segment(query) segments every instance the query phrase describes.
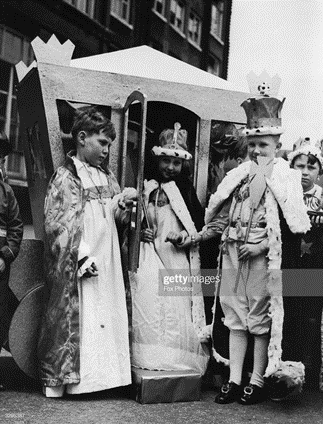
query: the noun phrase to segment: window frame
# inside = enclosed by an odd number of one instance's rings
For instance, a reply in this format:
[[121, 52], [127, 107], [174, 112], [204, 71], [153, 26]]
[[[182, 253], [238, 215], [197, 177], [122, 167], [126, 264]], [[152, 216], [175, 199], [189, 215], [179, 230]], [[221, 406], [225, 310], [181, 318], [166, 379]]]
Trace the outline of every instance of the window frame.
[[222, 0], [216, 0], [218, 1], [213, 1], [211, 7], [211, 17], [210, 34], [222, 44], [224, 44], [223, 38], [224, 8], [224, 1]]
[[[158, 14], [157, 15], [165, 20], [166, 18], [166, 0], [154, 0], [154, 4], [152, 10], [153, 8], [154, 13]], [[162, 4], [162, 13], [157, 10], [157, 6], [158, 4]]]
[[[81, 12], [88, 16], [92, 19], [95, 19], [95, 12], [97, 4], [97, 0], [63, 0], [67, 3]], [[89, 7], [90, 4], [90, 9]]]
[[[185, 24], [186, 6], [184, 2], [180, 0], [170, 0], [169, 22], [170, 26], [179, 33], [185, 37]], [[182, 20], [181, 18], [182, 23], [181, 28], [177, 25], [176, 26], [177, 12], [178, 7], [180, 7], [182, 12], [181, 15]], [[171, 22], [172, 13], [174, 13], [175, 19], [175, 23]], [[176, 4], [175, 12], [173, 12], [172, 7], [173, 4]]]
[[[110, 13], [113, 17], [117, 19], [131, 29], [133, 29], [132, 18], [132, 11], [133, 1], [131, 0], [111, 0]], [[121, 5], [121, 12], [123, 4], [127, 4], [127, 14], [126, 19], [118, 13]]]
[[[202, 26], [202, 19], [192, 10], [191, 10], [189, 15], [188, 22], [187, 33], [187, 37], [188, 41], [194, 45], [196, 47], [201, 48], [201, 44]], [[193, 22], [193, 27], [195, 22], [198, 22], [198, 32], [197, 30], [198, 35], [198, 39], [196, 42], [194, 38], [190, 36], [190, 31], [191, 22]], [[191, 30], [192, 34], [196, 34], [196, 30], [195, 32], [193, 32]], [[193, 19], [190, 18], [193, 17]]]
[[[213, 75], [220, 77], [221, 71], [221, 62], [219, 58], [215, 56], [211, 55], [209, 55], [208, 63], [207, 68], [207, 72]], [[211, 73], [210, 69], [214, 70], [215, 68], [215, 64], [218, 64], [218, 73], [213, 72], [213, 70]], [[214, 65], [212, 67], [211, 63], [211, 60], [214, 61]]]

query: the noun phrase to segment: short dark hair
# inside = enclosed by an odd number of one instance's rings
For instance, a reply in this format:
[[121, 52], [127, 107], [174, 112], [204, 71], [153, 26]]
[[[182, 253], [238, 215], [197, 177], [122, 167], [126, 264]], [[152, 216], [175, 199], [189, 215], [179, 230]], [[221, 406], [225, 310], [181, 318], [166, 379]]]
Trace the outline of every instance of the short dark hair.
[[97, 134], [103, 129], [104, 134], [112, 140], [116, 139], [116, 132], [113, 124], [102, 111], [99, 110], [97, 106], [85, 106], [76, 110], [74, 118], [71, 132], [74, 140], [76, 143], [77, 136], [80, 131], [84, 131], [90, 135]]
[[248, 141], [246, 137], [241, 135], [240, 134], [237, 138], [237, 142], [234, 146], [232, 150], [229, 154], [230, 159], [233, 159], [237, 160], [239, 158], [244, 159], [247, 157], [248, 151]]
[[305, 155], [304, 153], [300, 153], [299, 155], [295, 156], [291, 162], [290, 167], [292, 167], [293, 169], [296, 160], [298, 157], [304, 155], [308, 157], [308, 164], [313, 165], [316, 163], [318, 163], [319, 167], [319, 174], [322, 175], [322, 171], [323, 172], [321, 163], [317, 157], [312, 154]]

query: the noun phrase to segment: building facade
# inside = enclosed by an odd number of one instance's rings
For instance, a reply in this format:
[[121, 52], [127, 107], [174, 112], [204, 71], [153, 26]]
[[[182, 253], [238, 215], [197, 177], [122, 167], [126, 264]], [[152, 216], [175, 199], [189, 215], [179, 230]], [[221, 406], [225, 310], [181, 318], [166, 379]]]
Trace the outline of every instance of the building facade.
[[226, 79], [227, 75], [229, 48], [229, 35], [232, 0], [56, 0], [1, 0], [0, 41], [0, 129], [4, 129], [15, 149], [7, 161], [7, 170], [10, 183], [13, 187], [20, 203], [24, 202], [23, 213], [24, 222], [31, 220], [30, 207], [26, 203], [27, 186], [25, 165], [19, 130], [19, 116], [17, 111], [16, 96], [17, 79], [14, 66], [22, 59], [28, 66], [33, 60], [33, 52], [30, 43], [37, 35], [45, 41], [54, 33], [61, 42], [70, 39], [75, 45], [73, 58], [88, 56], [128, 48], [145, 44], [199, 68]]

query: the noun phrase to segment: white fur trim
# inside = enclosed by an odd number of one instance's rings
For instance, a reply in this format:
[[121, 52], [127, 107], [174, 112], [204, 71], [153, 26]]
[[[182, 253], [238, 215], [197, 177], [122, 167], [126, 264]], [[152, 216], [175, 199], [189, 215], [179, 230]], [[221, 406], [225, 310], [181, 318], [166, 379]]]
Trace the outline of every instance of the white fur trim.
[[[174, 180], [161, 185], [161, 187], [165, 192], [168, 198], [173, 211], [182, 224], [184, 228], [187, 232], [189, 237], [197, 234], [196, 228], [181, 194]], [[211, 332], [206, 325], [203, 293], [202, 290], [202, 286], [198, 280], [193, 279], [192, 306], [192, 321], [197, 335], [202, 339]], [[190, 275], [195, 276], [200, 275], [200, 263], [199, 248], [192, 245], [189, 250]], [[158, 183], [154, 180], [144, 180], [144, 201], [148, 207], [149, 194], [154, 190], [158, 188]]]
[[288, 162], [281, 158], [277, 158], [275, 163], [272, 175], [270, 179], [266, 179], [267, 185], [269, 186], [280, 206], [287, 223], [290, 229], [293, 233], [305, 233], [310, 230], [311, 225], [306, 206], [303, 199], [303, 192], [301, 184], [301, 172], [290, 168]]
[[[279, 221], [278, 202], [291, 231], [295, 233], [308, 231], [310, 227], [310, 222], [303, 199], [303, 195], [300, 172], [289, 168], [288, 164], [283, 158], [275, 159], [273, 171], [271, 178], [266, 180], [267, 186], [265, 193], [265, 201], [268, 241], [268, 269], [269, 273], [268, 290], [271, 295], [269, 313], [272, 319], [271, 336], [268, 349], [268, 364], [265, 375], [267, 377], [271, 375], [283, 375], [285, 363], [281, 361], [282, 350], [281, 345], [284, 312], [283, 308], [281, 262], [282, 255], [281, 236]], [[205, 222], [209, 223], [224, 200], [226, 200], [242, 180], [248, 176], [251, 162], [246, 162], [231, 171], [220, 184], [216, 193], [211, 196], [205, 217]], [[302, 373], [302, 366], [296, 367], [300, 374], [294, 379], [289, 375], [290, 384], [297, 385], [304, 381]], [[213, 355], [215, 359], [228, 365], [228, 359], [222, 358], [213, 348]], [[215, 319], [216, 299], [218, 287], [216, 285], [215, 299], [213, 307], [213, 325]]]
[[216, 192], [210, 196], [208, 205], [205, 212], [205, 223], [207, 224], [212, 220], [221, 204], [226, 200], [242, 180], [246, 178], [249, 174], [251, 163], [251, 161], [247, 161], [229, 171], [222, 181], [218, 187]]
[[281, 135], [284, 131], [285, 130], [281, 127], [277, 126], [263, 126], [265, 127], [251, 128], [253, 129], [247, 128], [242, 129], [242, 134], [245, 136], [253, 136], [272, 135]]
[[176, 148], [177, 149], [171, 149], [163, 148], [158, 146], [154, 146], [151, 151], [156, 156], [167, 156], [180, 158], [186, 160], [190, 160], [193, 156], [188, 152], [184, 150]]

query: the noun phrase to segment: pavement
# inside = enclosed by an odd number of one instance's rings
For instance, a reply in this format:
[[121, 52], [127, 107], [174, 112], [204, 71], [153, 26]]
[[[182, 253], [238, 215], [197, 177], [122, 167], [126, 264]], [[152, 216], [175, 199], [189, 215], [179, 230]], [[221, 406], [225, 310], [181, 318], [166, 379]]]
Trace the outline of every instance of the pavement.
[[[140, 404], [135, 401], [131, 386], [84, 395], [67, 396], [63, 398], [53, 399], [46, 398], [42, 393], [41, 386], [39, 382], [28, 377], [20, 370], [9, 353], [2, 349], [0, 356], [0, 378], [7, 388], [6, 392], [0, 392], [0, 424], [110, 424], [229, 424], [247, 424], [251, 423], [276, 424], [323, 424], [323, 394], [316, 390], [308, 389], [296, 397], [280, 403], [275, 403], [269, 400], [256, 405], [244, 406], [237, 403], [226, 405], [219, 405], [214, 403], [214, 398], [217, 392], [215, 388], [208, 386], [203, 387], [200, 401], [157, 404]], [[34, 238], [33, 226], [25, 226], [24, 238]]]
[[297, 397], [281, 403], [275, 403], [269, 400], [257, 405], [243, 406], [237, 403], [226, 405], [218, 405], [213, 402], [217, 390], [203, 388], [200, 401], [159, 404], [140, 404], [135, 401], [129, 386], [86, 395], [77, 395], [56, 399], [45, 398], [42, 393], [40, 383], [27, 377], [17, 366], [10, 354], [3, 350], [0, 357], [0, 374], [7, 388], [5, 392], [0, 392], [0, 423], [11, 424], [66, 424], [99, 424], [104, 423], [121, 424], [174, 424], [241, 424], [252, 423], [275, 424], [290, 424], [294, 423], [303, 424], [323, 424], [323, 393], [307, 390]]

